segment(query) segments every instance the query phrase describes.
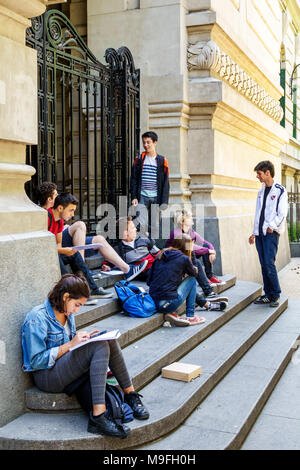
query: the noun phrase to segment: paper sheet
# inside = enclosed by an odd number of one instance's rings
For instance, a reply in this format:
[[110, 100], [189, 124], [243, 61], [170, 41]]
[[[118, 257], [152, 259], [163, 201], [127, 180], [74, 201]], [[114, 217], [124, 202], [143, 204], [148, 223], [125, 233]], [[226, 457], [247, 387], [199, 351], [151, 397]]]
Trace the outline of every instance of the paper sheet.
[[77, 246], [72, 246], [71, 248], [79, 251], [82, 250], [91, 249], [95, 249], [100, 247], [104, 247], [103, 246], [102, 244], [91, 244], [87, 245]]
[[113, 330], [98, 336], [94, 337], [87, 340], [69, 349], [71, 351], [90, 343], [100, 341], [111, 340], [118, 339], [121, 335], [120, 331], [118, 330]]

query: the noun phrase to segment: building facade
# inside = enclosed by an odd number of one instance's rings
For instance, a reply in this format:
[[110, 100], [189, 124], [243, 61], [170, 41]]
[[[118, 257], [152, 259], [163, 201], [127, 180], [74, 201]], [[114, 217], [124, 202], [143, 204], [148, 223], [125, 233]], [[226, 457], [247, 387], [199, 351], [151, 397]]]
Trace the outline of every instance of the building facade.
[[[299, 118], [297, 111], [297, 70], [294, 76], [292, 101], [289, 96], [289, 82], [292, 71], [298, 60], [299, 5], [296, 1], [258, 0], [145, 0], [135, 1], [115, 0], [110, 2], [87, 0], [87, 37], [89, 46], [100, 58], [109, 44], [116, 48], [125, 43], [132, 52], [142, 77], [142, 98], [141, 129], [154, 129], [159, 134], [159, 151], [168, 157], [170, 165], [172, 203], [191, 202], [195, 215], [201, 206], [204, 237], [213, 241], [220, 254], [217, 269], [219, 273], [234, 272], [241, 279], [260, 280], [257, 256], [248, 245], [248, 237], [251, 233], [256, 195], [259, 188], [253, 169], [257, 162], [268, 159], [274, 163], [277, 181], [289, 186], [292, 180], [295, 189], [300, 154], [297, 133]], [[286, 233], [281, 239], [277, 267], [283, 267], [289, 259], [288, 238]], [[284, 83], [282, 70], [286, 70]]]
[[[0, 35], [1, 57], [0, 88], [0, 250], [1, 261], [0, 284], [1, 317], [0, 356], [1, 390], [0, 395], [1, 425], [19, 415], [24, 406], [23, 393], [29, 382], [20, 371], [21, 353], [19, 333], [24, 316], [29, 309], [41, 302], [60, 275], [55, 240], [47, 230], [47, 213], [31, 202], [24, 192], [24, 185], [36, 170], [26, 164], [26, 145], [36, 145], [38, 140], [37, 95], [37, 52], [25, 46], [25, 31], [31, 24], [29, 19], [43, 13], [46, 7], [61, 9], [77, 28], [97, 58], [102, 61], [107, 48], [128, 47], [141, 74], [141, 131], [154, 130], [159, 134], [158, 151], [169, 159], [172, 204], [190, 203], [205, 237], [213, 242], [218, 251], [217, 274], [232, 273], [245, 280], [262, 280], [256, 250], [248, 245], [248, 238], [252, 231], [256, 195], [259, 188], [253, 169], [257, 162], [267, 159], [275, 164], [277, 182], [283, 183], [290, 190], [297, 190], [300, 170], [299, 81], [299, 0], [57, 0], [24, 0], [20, 2], [0, 0]], [[283, 267], [290, 258], [287, 231], [280, 241], [278, 268]]]

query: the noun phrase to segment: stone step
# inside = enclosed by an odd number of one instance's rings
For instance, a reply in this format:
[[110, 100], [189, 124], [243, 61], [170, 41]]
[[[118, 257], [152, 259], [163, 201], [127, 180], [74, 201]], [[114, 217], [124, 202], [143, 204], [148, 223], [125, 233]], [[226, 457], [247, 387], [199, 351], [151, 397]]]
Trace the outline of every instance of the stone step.
[[[163, 323], [163, 314], [157, 314], [148, 318], [132, 318], [122, 313], [93, 324], [93, 328], [104, 329], [119, 329], [121, 333], [119, 341], [122, 348], [127, 365], [133, 379], [134, 385], [137, 391], [144, 386], [160, 373], [161, 368], [177, 360], [209, 336], [243, 309], [261, 294], [261, 288], [256, 284], [241, 281], [227, 291], [229, 299], [229, 308], [224, 312], [202, 312], [206, 319], [206, 323], [192, 327], [180, 329], [180, 336], [177, 328], [159, 328]], [[74, 397], [69, 397], [65, 394], [49, 394], [39, 391], [36, 387], [25, 391], [26, 405], [29, 410], [53, 412], [64, 410], [78, 409], [79, 405]], [[142, 352], [138, 362], [136, 359], [140, 352]]]
[[[97, 299], [97, 305], [93, 306], [83, 306], [75, 316], [76, 327], [79, 328], [92, 324], [92, 323], [112, 315], [120, 311], [120, 307], [115, 291], [113, 287], [110, 287], [106, 290], [113, 293], [113, 298], [109, 299]], [[236, 276], [228, 274], [230, 275], [221, 276], [220, 279], [225, 282], [225, 285], [218, 285], [213, 288], [214, 292], [221, 293], [233, 286], [236, 282]], [[143, 286], [148, 291], [148, 286], [143, 282], [134, 280], [133, 282], [135, 285], [139, 285]], [[119, 275], [119, 279], [114, 279], [117, 277], [113, 275], [113, 279], [110, 281], [112, 286], [118, 280], [123, 277]]]
[[[299, 396], [300, 374], [300, 349], [298, 348], [287, 367], [271, 395], [254, 424], [242, 445], [240, 450], [298, 450], [300, 446], [300, 403]], [[287, 311], [287, 315], [283, 315], [275, 324], [279, 331], [283, 330], [285, 333], [292, 332], [300, 332], [300, 299], [289, 299], [289, 306]], [[300, 341], [298, 340], [295, 345], [299, 345]]]
[[[300, 319], [299, 313], [300, 301], [298, 301], [298, 310], [288, 308], [285, 313], [276, 320], [261, 338], [257, 341], [192, 414], [188, 418], [179, 429], [159, 441], [147, 445], [141, 448], [146, 451], [163, 449], [192, 450], [234, 450], [239, 449], [289, 362], [291, 357], [299, 343]], [[255, 426], [255, 431], [246, 440], [243, 449], [283, 449], [278, 445], [278, 441], [284, 442], [288, 441], [285, 431], [278, 424], [278, 416], [282, 411], [282, 402], [273, 403], [273, 410], [276, 414], [277, 426], [273, 428], [270, 419], [269, 408], [264, 416], [260, 415]], [[231, 329], [236, 321], [235, 330], [242, 333], [244, 325], [251, 320], [245, 317], [244, 312], [227, 327]], [[285, 393], [285, 404], [290, 416], [292, 408], [290, 402], [287, 408], [288, 389]], [[263, 314], [268, 307], [263, 307], [254, 311], [254, 315]], [[300, 414], [299, 398], [298, 393], [295, 402]], [[270, 446], [270, 439], [276, 442], [276, 446]], [[299, 431], [296, 439], [299, 449]], [[298, 422], [294, 429], [300, 430]], [[291, 427], [289, 418], [287, 427]], [[268, 424], [263, 426], [264, 419]], [[260, 445], [253, 445], [259, 441]], [[293, 438], [295, 445], [295, 434]]]
[[[186, 355], [181, 358], [182, 362], [201, 364], [203, 368], [203, 373], [200, 377], [189, 383], [166, 379], [159, 376], [141, 390], [144, 402], [150, 411], [150, 419], [143, 422], [134, 420], [130, 425], [132, 432], [130, 436], [124, 440], [91, 435], [87, 431], [87, 418], [84, 413], [64, 413], [60, 414], [44, 413], [26, 413], [0, 429], [0, 448], [7, 449], [94, 449], [101, 450], [126, 449], [141, 446], [173, 431], [184, 421], [210, 392], [215, 386], [241, 358], [287, 307], [287, 299], [282, 298], [280, 306], [274, 309], [250, 305], [241, 313], [221, 327]], [[183, 334], [184, 329], [174, 328], [178, 336]]]

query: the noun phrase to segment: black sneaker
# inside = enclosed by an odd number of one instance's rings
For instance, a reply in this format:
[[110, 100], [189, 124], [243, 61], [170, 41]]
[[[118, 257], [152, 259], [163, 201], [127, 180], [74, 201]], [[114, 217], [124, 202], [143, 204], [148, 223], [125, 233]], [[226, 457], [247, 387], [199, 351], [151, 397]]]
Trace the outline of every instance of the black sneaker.
[[253, 302], [255, 303], [253, 304], [257, 304], [261, 305], [266, 304], [270, 304], [271, 300], [266, 296], [268, 295], [263, 295], [261, 296]]
[[280, 303], [280, 298], [276, 298], [278, 299], [271, 300], [269, 306], [272, 307], [278, 307]]
[[205, 293], [203, 294], [206, 299], [211, 300], [209, 299], [214, 299], [214, 298], [217, 294], [213, 291], [209, 292], [211, 293], [205, 294]]
[[209, 302], [208, 310], [217, 311], [222, 311], [226, 309], [228, 305], [228, 303], [224, 301], [220, 301], [222, 302]]
[[206, 296], [206, 300], [214, 302], [222, 302], [220, 301], [228, 302], [228, 297], [220, 295], [213, 293], [208, 296]]
[[131, 432], [130, 428], [122, 424], [117, 424], [114, 420], [110, 419], [106, 416], [106, 411], [100, 415], [95, 417], [91, 411], [90, 413], [88, 423], [87, 431], [94, 434], [99, 434], [112, 437], [117, 437], [123, 439], [127, 437]]
[[113, 293], [108, 292], [103, 289], [102, 287], [99, 287], [91, 291], [90, 296], [90, 298], [109, 298], [113, 297]]
[[148, 419], [149, 417], [149, 413], [148, 411], [139, 398], [143, 396], [136, 392], [130, 392], [129, 394], [125, 394], [124, 397], [125, 402], [131, 407], [133, 411], [133, 415], [136, 419], [143, 420]]
[[135, 265], [131, 264], [128, 273], [125, 273], [125, 278], [128, 282], [129, 281], [133, 279], [143, 272], [146, 267], [148, 263], [148, 260], [145, 260], [144, 262], [138, 265]]

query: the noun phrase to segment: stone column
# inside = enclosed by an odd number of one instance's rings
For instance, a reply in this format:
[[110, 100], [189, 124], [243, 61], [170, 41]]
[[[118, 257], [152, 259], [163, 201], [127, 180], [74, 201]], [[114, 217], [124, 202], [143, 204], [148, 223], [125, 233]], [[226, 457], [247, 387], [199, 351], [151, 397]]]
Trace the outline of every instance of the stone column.
[[47, 213], [31, 202], [24, 192], [24, 183], [29, 180], [36, 170], [25, 164], [26, 144], [37, 144], [37, 62], [36, 51], [25, 46], [25, 30], [31, 24], [29, 18], [38, 16], [45, 11], [45, 2], [41, 0], [0, 0], [0, 188], [0, 376], [0, 425], [4, 424], [20, 414], [24, 408], [24, 389], [31, 385], [29, 379], [21, 370], [22, 360], [20, 336], [20, 330], [26, 312], [39, 303], [43, 302], [49, 290], [60, 276], [55, 239], [47, 230]]

